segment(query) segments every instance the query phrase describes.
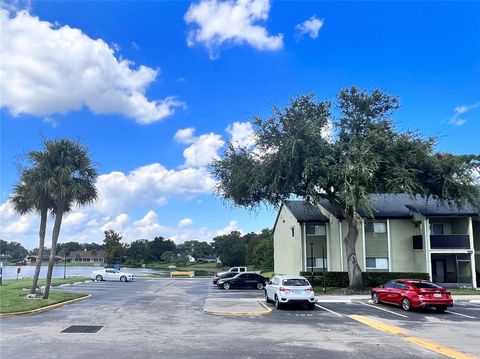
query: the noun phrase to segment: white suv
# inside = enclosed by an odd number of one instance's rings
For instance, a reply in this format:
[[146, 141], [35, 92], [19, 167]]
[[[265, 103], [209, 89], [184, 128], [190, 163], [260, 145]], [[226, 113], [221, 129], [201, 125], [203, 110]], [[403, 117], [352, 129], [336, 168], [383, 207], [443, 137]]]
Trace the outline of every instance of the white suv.
[[314, 290], [308, 281], [308, 280], [301, 276], [289, 275], [278, 275], [273, 277], [269, 283], [265, 288], [265, 298], [267, 303], [274, 302], [276, 308], [279, 309], [284, 305], [290, 303], [303, 303], [307, 305], [308, 309], [313, 310], [315, 309], [315, 303]]

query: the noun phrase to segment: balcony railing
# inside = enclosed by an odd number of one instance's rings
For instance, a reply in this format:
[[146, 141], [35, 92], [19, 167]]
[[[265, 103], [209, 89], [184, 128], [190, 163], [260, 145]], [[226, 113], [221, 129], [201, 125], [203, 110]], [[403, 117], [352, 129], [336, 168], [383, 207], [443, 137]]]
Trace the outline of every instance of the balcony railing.
[[469, 249], [470, 247], [469, 235], [465, 234], [451, 234], [447, 235], [430, 235], [430, 247], [433, 249]]
[[[469, 235], [465, 234], [449, 234], [447, 235], [430, 235], [430, 249], [470, 249]], [[413, 235], [412, 238], [413, 249], [423, 249], [423, 239], [422, 235]]]

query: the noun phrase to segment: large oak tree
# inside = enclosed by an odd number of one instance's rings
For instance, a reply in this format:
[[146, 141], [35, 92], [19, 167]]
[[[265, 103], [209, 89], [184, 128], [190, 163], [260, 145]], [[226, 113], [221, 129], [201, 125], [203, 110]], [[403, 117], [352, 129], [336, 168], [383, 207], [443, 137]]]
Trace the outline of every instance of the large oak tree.
[[391, 115], [400, 107], [398, 99], [379, 90], [368, 92], [353, 88], [340, 90], [333, 115], [332, 104], [326, 101], [315, 101], [313, 95], [297, 97], [284, 110], [274, 107], [271, 117], [265, 119], [254, 117], [256, 146], [252, 148], [243, 148], [231, 143], [220, 160], [213, 162], [212, 169], [218, 181], [217, 193], [237, 206], [254, 208], [263, 203], [277, 205], [294, 195], [302, 197], [314, 205], [324, 198], [338, 211], [343, 214], [348, 224], [348, 231], [343, 241], [347, 259], [350, 288], [354, 289], [363, 287], [362, 273], [359, 266], [355, 246], [358, 238], [360, 218], [357, 211], [361, 208], [369, 217], [373, 211], [372, 193], [407, 193], [413, 196], [431, 197], [463, 206], [467, 200], [478, 205], [480, 201], [480, 192], [476, 176], [480, 166], [480, 155], [455, 155], [436, 151], [436, 138], [426, 138], [415, 131], [398, 131]]

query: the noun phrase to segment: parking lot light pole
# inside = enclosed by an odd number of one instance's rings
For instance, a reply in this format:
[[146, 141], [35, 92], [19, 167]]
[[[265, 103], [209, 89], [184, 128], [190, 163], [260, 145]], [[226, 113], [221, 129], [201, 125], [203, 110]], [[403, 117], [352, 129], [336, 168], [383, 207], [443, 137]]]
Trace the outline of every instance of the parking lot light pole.
[[64, 279], [66, 279], [66, 252], [64, 252]]

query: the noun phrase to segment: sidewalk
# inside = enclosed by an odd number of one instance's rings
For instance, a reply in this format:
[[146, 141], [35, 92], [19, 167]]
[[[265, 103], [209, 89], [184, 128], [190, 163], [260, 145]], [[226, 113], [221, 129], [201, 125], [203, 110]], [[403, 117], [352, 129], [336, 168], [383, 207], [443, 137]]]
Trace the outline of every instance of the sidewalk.
[[204, 305], [203, 312], [214, 315], [235, 316], [250, 316], [266, 314], [272, 311], [267, 305], [265, 305], [263, 300], [255, 299], [230, 299], [210, 298], [205, 300]]

